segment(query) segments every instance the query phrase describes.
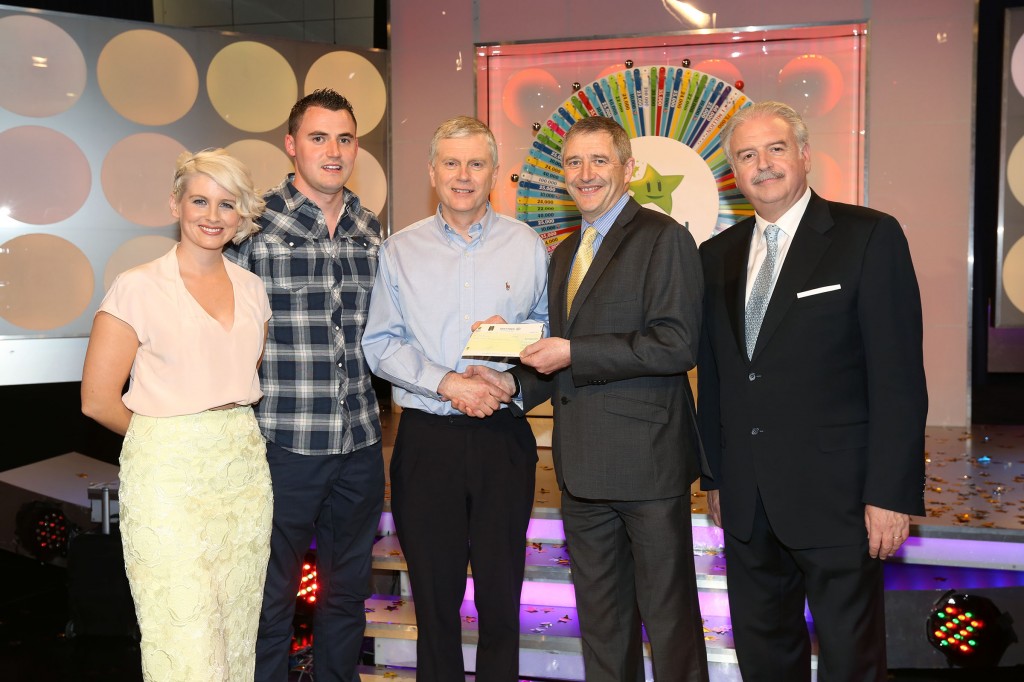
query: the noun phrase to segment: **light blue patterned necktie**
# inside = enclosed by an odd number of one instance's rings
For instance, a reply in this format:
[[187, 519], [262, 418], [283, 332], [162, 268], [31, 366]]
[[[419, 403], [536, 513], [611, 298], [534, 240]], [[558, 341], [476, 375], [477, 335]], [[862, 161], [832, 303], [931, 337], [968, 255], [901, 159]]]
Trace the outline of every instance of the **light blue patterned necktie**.
[[765, 236], [767, 247], [767, 254], [756, 276], [745, 311], [745, 331], [747, 356], [751, 359], [762, 322], [770, 297], [772, 279], [778, 252], [778, 235], [779, 229], [777, 225], [771, 224], [765, 228]]

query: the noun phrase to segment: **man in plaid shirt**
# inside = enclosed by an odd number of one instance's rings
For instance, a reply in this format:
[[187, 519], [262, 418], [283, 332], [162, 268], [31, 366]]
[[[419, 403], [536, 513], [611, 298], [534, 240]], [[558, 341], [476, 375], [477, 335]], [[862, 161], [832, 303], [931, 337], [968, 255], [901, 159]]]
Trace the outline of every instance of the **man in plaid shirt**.
[[260, 232], [225, 254], [232, 260], [263, 278], [273, 311], [260, 374], [264, 398], [255, 411], [265, 439], [273, 483], [274, 517], [270, 557], [256, 647], [256, 682], [284, 682], [287, 678], [293, 618], [304, 556], [316, 536], [319, 593], [314, 618], [314, 657], [318, 681], [358, 681], [357, 667], [365, 626], [364, 601], [369, 595], [371, 550], [383, 503], [384, 479], [378, 406], [360, 344], [376, 270], [382, 231], [378, 220], [345, 185], [351, 175], [358, 150], [355, 115], [348, 100], [332, 90], [318, 90], [297, 101], [290, 114], [284, 148], [294, 162], [296, 172], [268, 194]]

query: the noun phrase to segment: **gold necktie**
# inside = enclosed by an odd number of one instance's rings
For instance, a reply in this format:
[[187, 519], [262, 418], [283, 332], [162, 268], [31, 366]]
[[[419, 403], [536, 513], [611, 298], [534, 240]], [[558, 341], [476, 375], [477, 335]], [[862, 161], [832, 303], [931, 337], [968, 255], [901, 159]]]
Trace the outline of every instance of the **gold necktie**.
[[593, 244], [599, 232], [592, 226], [586, 228], [571, 271], [567, 288], [566, 311], [567, 318], [571, 309], [573, 300], [593, 260]]

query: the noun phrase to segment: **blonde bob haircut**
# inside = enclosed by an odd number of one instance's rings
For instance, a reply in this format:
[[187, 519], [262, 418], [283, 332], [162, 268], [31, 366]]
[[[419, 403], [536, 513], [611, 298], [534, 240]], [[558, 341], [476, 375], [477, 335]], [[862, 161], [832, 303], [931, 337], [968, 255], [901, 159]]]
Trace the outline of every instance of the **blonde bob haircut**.
[[232, 242], [238, 244], [259, 230], [256, 220], [264, 210], [265, 202], [255, 188], [250, 171], [242, 162], [228, 154], [224, 149], [209, 148], [195, 153], [187, 152], [181, 154], [178, 158], [173, 184], [173, 195], [176, 200], [180, 200], [185, 190], [188, 178], [198, 173], [206, 175], [228, 192], [236, 197], [236, 209], [243, 219]]

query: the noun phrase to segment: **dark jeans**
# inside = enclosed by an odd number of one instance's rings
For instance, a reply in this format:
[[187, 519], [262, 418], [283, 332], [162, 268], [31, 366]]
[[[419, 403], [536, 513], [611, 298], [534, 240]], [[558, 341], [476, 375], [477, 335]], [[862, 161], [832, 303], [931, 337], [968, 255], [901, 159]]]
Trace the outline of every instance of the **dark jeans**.
[[286, 682], [294, 616], [303, 560], [315, 535], [317, 548], [318, 596], [314, 614], [314, 658], [317, 682], [359, 682], [356, 670], [365, 629], [364, 601], [370, 596], [371, 554], [384, 498], [384, 469], [380, 442], [347, 454], [320, 456], [299, 455], [268, 442], [267, 455], [273, 484], [274, 512], [271, 549], [256, 649], [256, 682]]

